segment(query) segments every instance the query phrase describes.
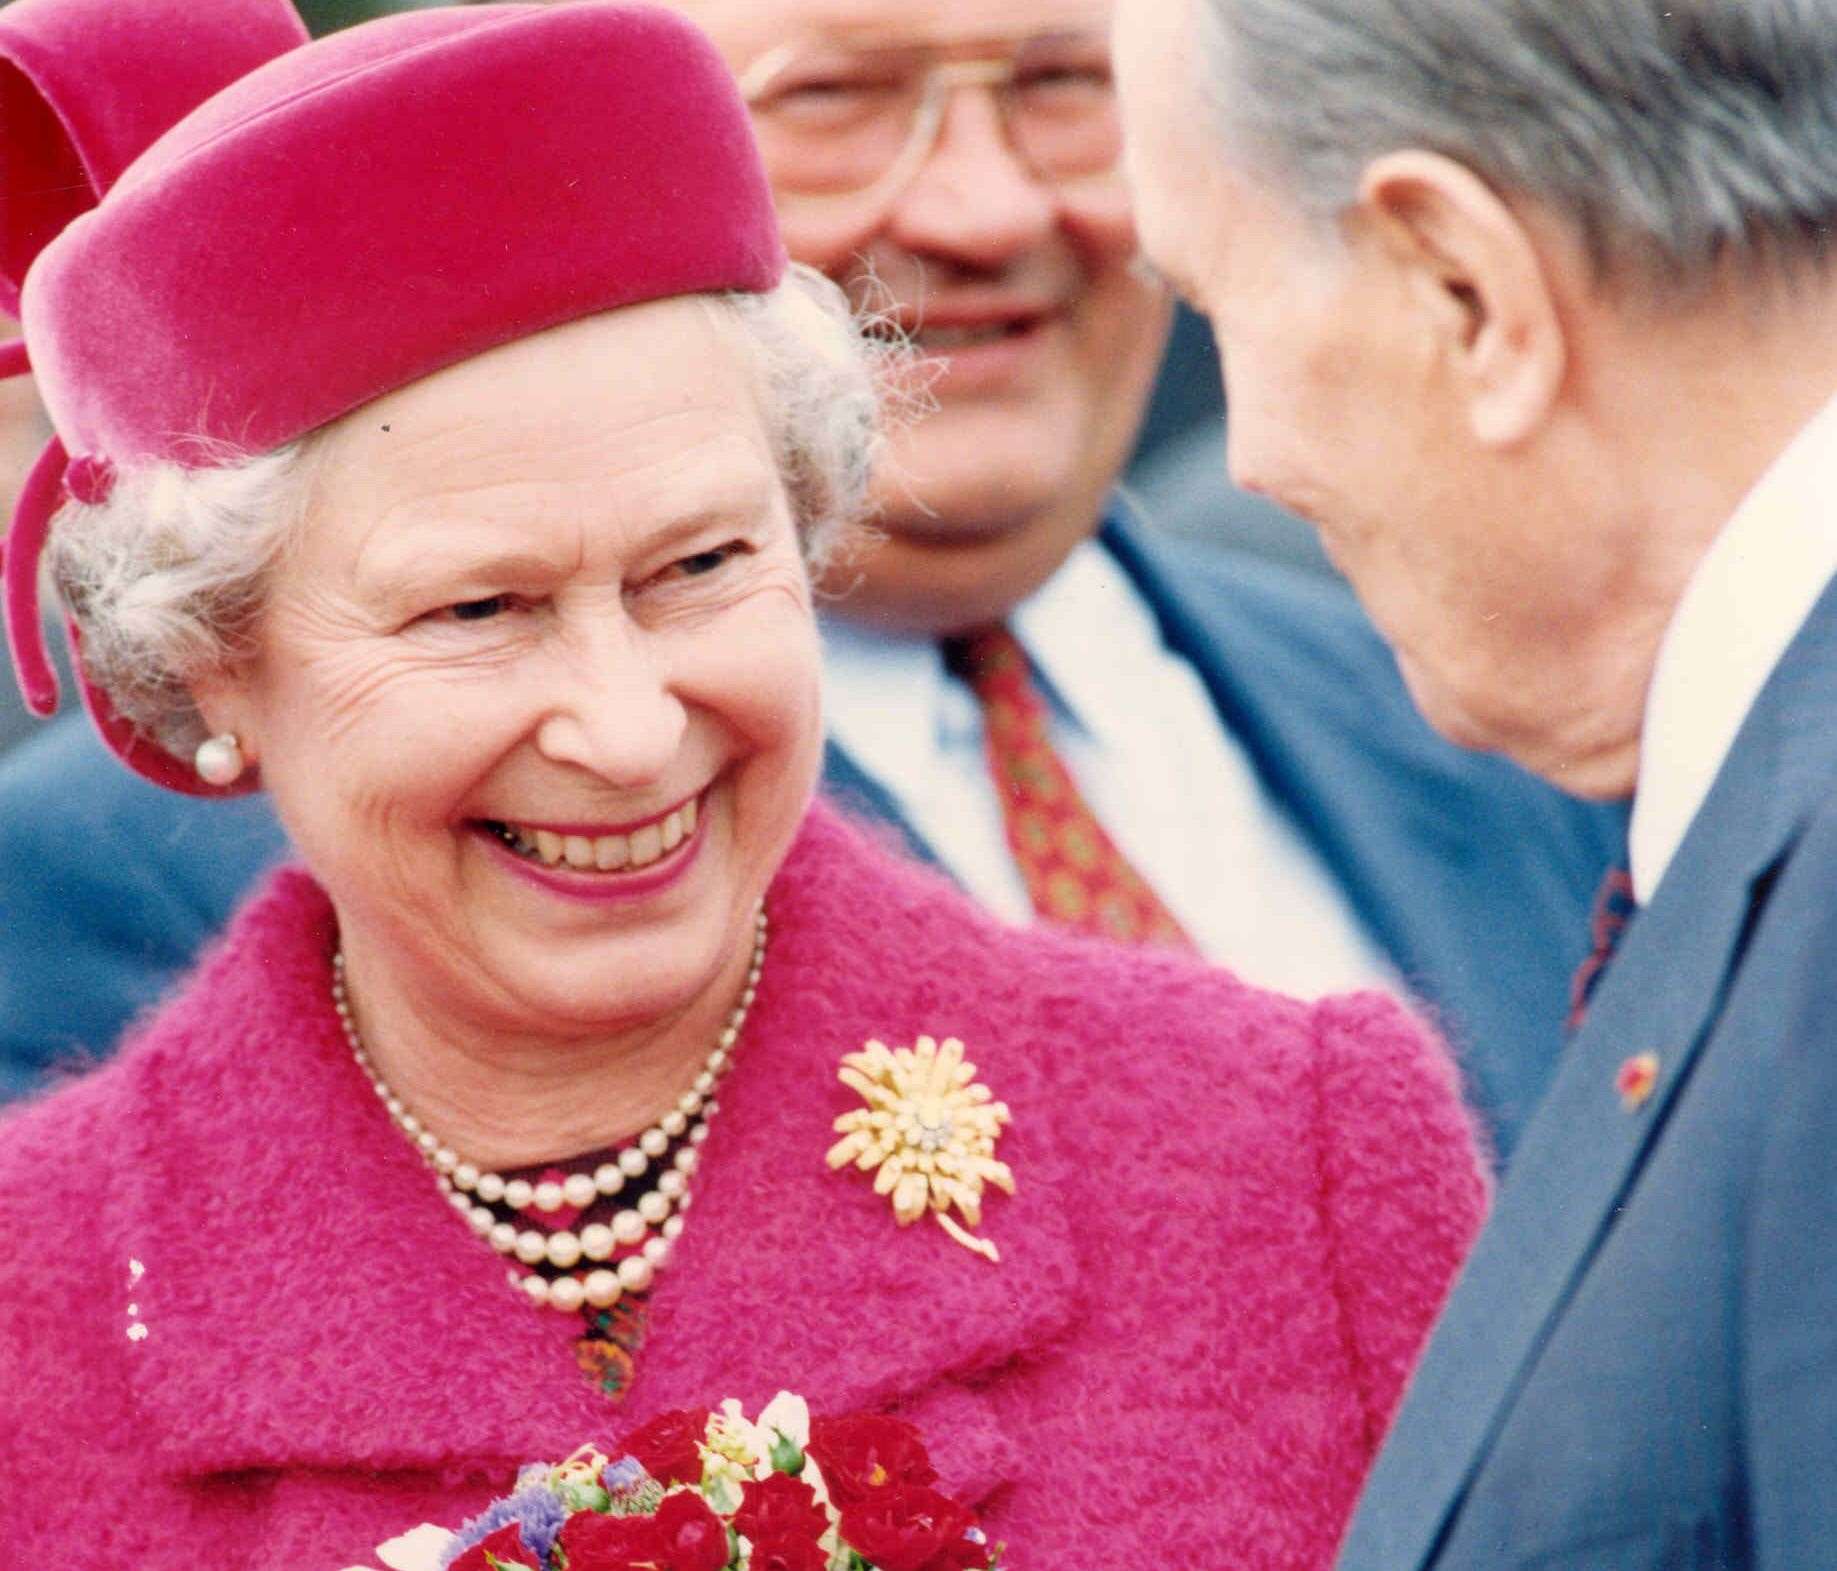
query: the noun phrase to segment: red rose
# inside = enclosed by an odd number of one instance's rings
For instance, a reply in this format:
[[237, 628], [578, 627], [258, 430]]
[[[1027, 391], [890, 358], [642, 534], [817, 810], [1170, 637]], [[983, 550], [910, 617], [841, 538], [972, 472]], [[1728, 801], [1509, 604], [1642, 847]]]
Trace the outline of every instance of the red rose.
[[754, 1543], [785, 1538], [817, 1540], [828, 1527], [828, 1515], [816, 1502], [814, 1491], [810, 1485], [788, 1475], [774, 1472], [762, 1481], [749, 1480], [743, 1485], [741, 1506], [732, 1519], [736, 1529]]
[[889, 1487], [926, 1486], [937, 1481], [917, 1429], [902, 1420], [872, 1415], [858, 1415], [849, 1417], [812, 1419], [809, 1454], [817, 1460], [832, 1500], [842, 1509], [860, 1502], [874, 1492]]
[[449, 1571], [493, 1571], [491, 1557], [500, 1565], [529, 1568], [533, 1571], [539, 1571], [539, 1558], [523, 1544], [519, 1524], [512, 1522], [491, 1533], [486, 1539], [470, 1547], [452, 1565]]
[[656, 1566], [661, 1551], [655, 1524], [650, 1517], [602, 1514], [594, 1511], [578, 1511], [564, 1522], [556, 1543], [565, 1554], [568, 1571], [633, 1571]]
[[710, 1415], [706, 1410], [674, 1410], [660, 1414], [625, 1438], [618, 1449], [637, 1460], [654, 1479], [665, 1484], [679, 1483], [699, 1485], [703, 1467], [698, 1447], [705, 1436]]
[[841, 1533], [844, 1542], [883, 1571], [961, 1571], [986, 1565], [986, 1550], [964, 1536], [975, 1523], [974, 1515], [966, 1508], [927, 1487], [910, 1487], [876, 1490], [865, 1501], [842, 1510]]
[[697, 1493], [681, 1492], [666, 1497], [652, 1518], [657, 1535], [659, 1571], [720, 1571], [727, 1565], [730, 1549], [727, 1525]]
[[788, 1537], [754, 1541], [749, 1562], [750, 1571], [826, 1571], [828, 1557], [814, 1540]]

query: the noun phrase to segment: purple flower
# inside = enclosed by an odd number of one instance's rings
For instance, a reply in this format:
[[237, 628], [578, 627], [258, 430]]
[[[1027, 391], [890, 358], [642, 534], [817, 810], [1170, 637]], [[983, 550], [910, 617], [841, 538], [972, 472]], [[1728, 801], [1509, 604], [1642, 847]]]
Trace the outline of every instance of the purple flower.
[[642, 1465], [634, 1458], [627, 1456], [608, 1463], [602, 1473], [602, 1485], [610, 1494], [637, 1487], [649, 1477]]
[[525, 1545], [547, 1568], [552, 1547], [569, 1512], [549, 1484], [549, 1468], [543, 1464], [529, 1464], [520, 1471], [516, 1490], [510, 1495], [492, 1503], [483, 1513], [463, 1524], [439, 1561], [440, 1571], [445, 1571], [460, 1555], [498, 1529], [515, 1521]]
[[608, 1497], [609, 1513], [615, 1515], [649, 1515], [657, 1509], [663, 1497], [663, 1488], [636, 1458], [625, 1456], [610, 1462], [602, 1469], [600, 1481]]

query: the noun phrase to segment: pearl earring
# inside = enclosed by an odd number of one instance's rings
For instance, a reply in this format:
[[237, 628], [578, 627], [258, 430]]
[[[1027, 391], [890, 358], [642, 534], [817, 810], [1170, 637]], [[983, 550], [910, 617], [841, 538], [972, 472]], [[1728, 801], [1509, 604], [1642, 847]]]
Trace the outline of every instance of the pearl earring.
[[224, 787], [234, 783], [244, 772], [246, 765], [238, 740], [234, 734], [224, 733], [209, 738], [198, 745], [194, 757], [194, 767], [199, 777], [210, 785]]

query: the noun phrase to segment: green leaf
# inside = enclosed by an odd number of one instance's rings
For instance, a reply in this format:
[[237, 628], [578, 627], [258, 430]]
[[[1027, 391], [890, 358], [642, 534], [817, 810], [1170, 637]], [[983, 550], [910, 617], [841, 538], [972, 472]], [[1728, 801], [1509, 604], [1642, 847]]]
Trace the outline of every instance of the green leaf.
[[794, 1476], [801, 1474], [805, 1464], [804, 1453], [791, 1438], [775, 1428], [770, 1454], [771, 1464], [777, 1472]]
[[558, 1486], [557, 1493], [563, 1504], [571, 1511], [592, 1511], [603, 1514], [609, 1512], [611, 1507], [611, 1495], [597, 1483], [581, 1484], [569, 1483]]

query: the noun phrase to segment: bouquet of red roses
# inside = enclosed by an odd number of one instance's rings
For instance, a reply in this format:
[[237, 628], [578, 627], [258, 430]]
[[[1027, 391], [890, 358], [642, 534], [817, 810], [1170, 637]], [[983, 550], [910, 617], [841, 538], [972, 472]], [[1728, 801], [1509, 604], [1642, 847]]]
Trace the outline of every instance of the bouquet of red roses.
[[916, 1429], [900, 1420], [870, 1415], [811, 1419], [803, 1400], [782, 1392], [752, 1421], [730, 1400], [717, 1412], [677, 1411], [661, 1415], [625, 1438], [611, 1458], [589, 1445], [559, 1465], [533, 1464], [522, 1469], [515, 1490], [453, 1534], [425, 1527], [381, 1547], [378, 1553], [395, 1571], [998, 1571], [998, 1559], [969, 1510], [932, 1488], [937, 1479]]

